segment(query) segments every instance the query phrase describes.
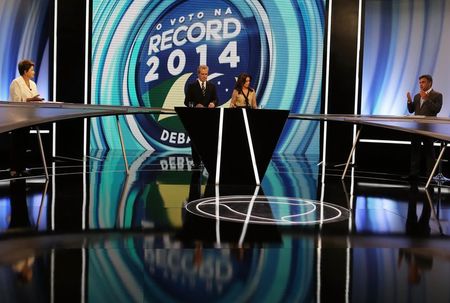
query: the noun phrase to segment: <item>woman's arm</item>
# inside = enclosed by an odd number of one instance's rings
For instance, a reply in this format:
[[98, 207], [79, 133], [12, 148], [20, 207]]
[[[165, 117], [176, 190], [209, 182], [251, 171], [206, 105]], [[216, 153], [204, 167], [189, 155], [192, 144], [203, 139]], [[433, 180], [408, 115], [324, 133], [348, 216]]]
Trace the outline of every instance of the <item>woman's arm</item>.
[[251, 106], [254, 109], [258, 108], [257, 107], [256, 96], [256, 91], [254, 90], [252, 95]]
[[22, 98], [19, 83], [18, 85], [17, 81], [13, 81], [10, 86], [10, 101], [18, 102], [22, 102], [23, 101]]
[[236, 101], [238, 93], [237, 90], [233, 89], [232, 95], [231, 99], [230, 108], [235, 108], [236, 106]]
[[32, 96], [32, 97], [26, 99], [27, 102], [40, 101], [44, 100], [44, 98], [41, 98], [37, 88], [37, 86], [35, 82], [30, 80], [30, 85]]

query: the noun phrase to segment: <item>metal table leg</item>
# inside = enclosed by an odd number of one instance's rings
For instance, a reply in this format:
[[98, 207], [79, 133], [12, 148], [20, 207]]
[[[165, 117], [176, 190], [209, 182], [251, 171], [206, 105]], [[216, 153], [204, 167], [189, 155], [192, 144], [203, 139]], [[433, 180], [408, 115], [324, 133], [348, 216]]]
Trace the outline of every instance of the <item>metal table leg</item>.
[[[450, 181], [450, 179], [445, 176], [442, 172], [442, 164], [443, 160], [441, 160], [438, 167], [439, 171], [438, 172], [433, 178], [439, 186], [445, 183]], [[441, 141], [441, 149], [445, 147], [448, 144], [445, 142]]]
[[446, 150], [446, 145], [444, 145], [443, 148], [442, 148], [438, 158], [436, 161], [432, 171], [430, 175], [426, 184], [425, 189], [427, 189], [431, 181], [438, 166], [440, 162], [445, 150]]
[[439, 231], [441, 235], [444, 235], [442, 226], [441, 225], [439, 218], [436, 213], [432, 202], [432, 198], [430, 193], [429, 193], [428, 189], [425, 189], [425, 191], [427, 198], [429, 204], [431, 209], [431, 213], [433, 217], [436, 221], [438, 225]]
[[360, 134], [362, 129], [362, 125], [358, 130], [356, 136], [356, 137], [351, 150], [347, 161], [346, 164], [345, 168], [342, 175], [341, 179], [344, 179], [349, 165], [352, 157], [356, 148], [357, 142], [358, 144]]
[[46, 180], [49, 180], [49, 176], [46, 161], [43, 146], [41, 137], [40, 130], [38, 126], [36, 126], [36, 127], [38, 138], [40, 149], [42, 161], [43, 163], [43, 167], [45, 172]]

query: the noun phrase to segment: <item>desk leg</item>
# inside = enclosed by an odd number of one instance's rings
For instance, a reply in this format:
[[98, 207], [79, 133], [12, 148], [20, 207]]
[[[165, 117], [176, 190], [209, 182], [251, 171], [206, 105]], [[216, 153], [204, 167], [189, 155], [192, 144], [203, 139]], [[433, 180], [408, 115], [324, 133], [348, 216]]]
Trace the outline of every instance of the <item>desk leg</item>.
[[360, 133], [362, 129], [362, 125], [358, 130], [356, 136], [356, 137], [351, 150], [347, 161], [346, 164], [345, 168], [342, 175], [341, 179], [344, 179], [349, 165], [352, 157], [356, 148], [356, 146], [359, 140]]
[[36, 126], [37, 134], [38, 136], [38, 140], [40, 148], [41, 156], [45, 173], [47, 182], [49, 179], [48, 170], [47, 168], [45, 156], [43, 146], [41, 137], [40, 130], [38, 126]]
[[437, 216], [433, 205], [431, 196], [428, 190], [426, 188], [425, 191], [429, 205], [430, 205], [431, 211], [432, 214], [434, 219], [435, 219], [438, 224], [438, 227], [441, 235], [444, 235], [442, 227], [438, 216]]
[[438, 166], [440, 162], [446, 148], [446, 143], [441, 150], [441, 151], [437, 160], [436, 161], [432, 171], [430, 175], [426, 184], [425, 189], [427, 189], [431, 181]]
[[46, 195], [48, 188], [49, 180], [47, 179], [45, 183], [43, 192], [42, 193], [39, 209], [36, 226], [36, 230], [38, 230], [41, 222], [41, 218], [43, 207], [44, 204], [43, 204], [45, 197], [46, 199]]
[[123, 152], [123, 156], [125, 164], [126, 171], [127, 175], [129, 174], [129, 170], [128, 163], [126, 155], [126, 151], [125, 150], [123, 137], [121, 128], [119, 118], [116, 114], [116, 119], [118, 128], [119, 136], [121, 144], [122, 152]]

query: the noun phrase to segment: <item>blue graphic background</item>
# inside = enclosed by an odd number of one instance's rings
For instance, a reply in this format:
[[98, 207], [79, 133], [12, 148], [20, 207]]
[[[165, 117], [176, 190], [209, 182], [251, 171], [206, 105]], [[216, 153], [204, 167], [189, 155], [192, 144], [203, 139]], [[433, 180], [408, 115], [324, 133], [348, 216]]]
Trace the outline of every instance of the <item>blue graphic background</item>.
[[[322, 89], [325, 1], [313, 0], [297, 2], [283, 2], [270, 0], [224, 1], [143, 1], [97, 1], [93, 2], [92, 33], [92, 65], [91, 102], [95, 104], [128, 105], [140, 105], [170, 108], [183, 105], [185, 86], [196, 77], [196, 68], [200, 62], [196, 48], [204, 43], [207, 48], [207, 63], [210, 67], [210, 79], [218, 88], [221, 105], [227, 108], [236, 76], [241, 72], [249, 72], [253, 77], [252, 86], [256, 89], [258, 103], [262, 108], [287, 109], [294, 113], [320, 113]], [[170, 19], [178, 17], [187, 17], [183, 24], [189, 27], [194, 22], [205, 22], [233, 17], [241, 23], [241, 31], [237, 37], [229, 39], [189, 42], [157, 53], [159, 80], [144, 82], [145, 76], [149, 72], [148, 59], [149, 37], [167, 30], [178, 28], [180, 24], [170, 25]], [[161, 135], [163, 131], [183, 132], [176, 117], [138, 116], [132, 117], [120, 117], [127, 148], [141, 150], [187, 150], [187, 142], [163, 142]], [[287, 123], [277, 148], [277, 152], [295, 154], [319, 154], [318, 123], [305, 121], [293, 121]], [[113, 118], [92, 119], [91, 130], [91, 149], [120, 149], [115, 120]], [[174, 50], [181, 50], [186, 56], [186, 67], [175, 75], [167, 73], [167, 59]], [[221, 52], [232, 41], [236, 41], [237, 53], [240, 59], [236, 67], [218, 62]], [[188, 15], [201, 13], [205, 16], [199, 20], [188, 21]], [[222, 16], [213, 16], [214, 9], [222, 9]], [[231, 14], [225, 15], [227, 8], [231, 9]], [[174, 65], [180, 64], [177, 58]]]
[[49, 0], [36, 1], [20, 0], [0, 0], [0, 45], [2, 45], [0, 60], [0, 101], [7, 101], [9, 98], [9, 87], [12, 80], [19, 76], [17, 66], [18, 62], [24, 59], [31, 59], [35, 64], [36, 75], [34, 80], [37, 84], [40, 95], [47, 100], [49, 100], [49, 59], [50, 53], [49, 26], [50, 22], [49, 17]]
[[[407, 114], [406, 101], [407, 90], [414, 94], [418, 92], [418, 77], [423, 74], [431, 74], [433, 78], [433, 88], [442, 93], [444, 97], [450, 95], [450, 87], [447, 82], [450, 77], [449, 61], [450, 45], [450, 0], [405, 0], [393, 1], [367, 0], [365, 4], [364, 49], [362, 83], [361, 114], [403, 115]], [[448, 117], [450, 113], [450, 104], [444, 100], [443, 107], [438, 116]]]

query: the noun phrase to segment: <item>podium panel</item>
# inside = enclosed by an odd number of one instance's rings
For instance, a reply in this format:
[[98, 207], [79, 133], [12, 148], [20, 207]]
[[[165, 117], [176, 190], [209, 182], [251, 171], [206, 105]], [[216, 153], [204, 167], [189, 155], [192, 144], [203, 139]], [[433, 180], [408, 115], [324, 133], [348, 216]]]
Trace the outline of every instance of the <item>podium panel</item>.
[[287, 110], [250, 109], [197, 108], [176, 107], [175, 110], [179, 116], [194, 146], [201, 157], [206, 169], [216, 184], [260, 184], [271, 158], [289, 113]]

